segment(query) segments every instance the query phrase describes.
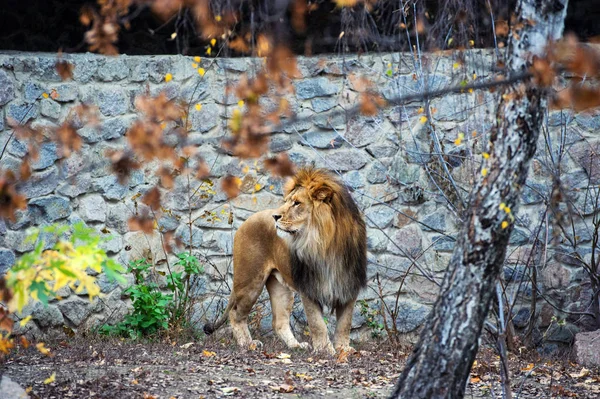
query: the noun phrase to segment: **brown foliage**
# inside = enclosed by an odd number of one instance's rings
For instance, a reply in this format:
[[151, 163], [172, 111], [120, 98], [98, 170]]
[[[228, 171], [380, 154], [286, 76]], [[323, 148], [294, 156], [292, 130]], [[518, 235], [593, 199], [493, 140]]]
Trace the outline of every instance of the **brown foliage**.
[[221, 187], [223, 191], [224, 191], [228, 198], [234, 198], [239, 195], [242, 181], [239, 177], [228, 175], [222, 181]]
[[13, 172], [8, 170], [2, 172], [0, 179], [0, 218], [7, 219], [14, 222], [16, 219], [15, 212], [19, 209], [26, 209], [27, 203], [25, 196], [18, 193], [16, 189], [17, 180]]
[[153, 232], [154, 226], [154, 219], [149, 213], [145, 212], [140, 215], [136, 215], [132, 217], [128, 220], [128, 226], [131, 231], [142, 231], [148, 234]]
[[109, 159], [111, 163], [111, 169], [114, 174], [116, 174], [118, 180], [120, 184], [125, 184], [129, 179], [133, 170], [139, 169], [141, 166], [134, 158], [133, 154], [128, 151], [123, 151], [107, 150], [106, 155]]
[[60, 145], [62, 152], [65, 157], [69, 157], [72, 151], [77, 151], [81, 149], [82, 144], [82, 140], [78, 133], [72, 121], [65, 121], [56, 131], [56, 142]]
[[55, 68], [57, 72], [63, 81], [65, 80], [72, 79], [73, 77], [73, 73], [74, 65], [66, 61], [58, 59], [55, 65]]
[[142, 198], [141, 202], [149, 206], [153, 211], [157, 211], [161, 206], [160, 200], [161, 196], [160, 192], [158, 188], [159, 187], [153, 187], [153, 188], [146, 192]]
[[293, 176], [295, 173], [295, 169], [293, 164], [289, 158], [288, 154], [284, 152], [284, 153], [279, 154], [275, 157], [264, 160], [264, 164], [266, 169], [270, 171], [273, 175], [283, 177]]

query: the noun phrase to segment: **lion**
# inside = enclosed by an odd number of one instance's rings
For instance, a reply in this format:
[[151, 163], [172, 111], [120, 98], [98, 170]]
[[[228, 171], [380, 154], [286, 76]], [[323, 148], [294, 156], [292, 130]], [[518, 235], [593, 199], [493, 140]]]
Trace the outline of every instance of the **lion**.
[[[234, 236], [233, 255], [233, 288], [225, 312], [215, 323], [204, 325], [204, 330], [208, 335], [220, 327], [229, 318], [235, 340], [239, 346], [263, 345], [258, 341], [253, 341], [248, 326], [248, 315], [265, 286], [270, 296], [273, 329], [279, 338], [290, 348], [308, 348], [308, 343], [299, 343], [291, 331], [290, 320], [294, 297], [294, 291], [299, 293], [306, 313], [314, 351], [326, 351], [333, 355], [336, 350], [350, 351], [350, 334], [354, 304], [361, 289], [366, 286], [367, 274], [367, 260], [366, 227], [356, 204], [344, 184], [330, 172], [312, 167], [302, 169], [284, 185], [284, 203], [279, 209], [259, 211], [244, 221]], [[330, 341], [323, 315], [324, 306], [336, 312], [337, 322], [334, 337], [335, 347]]]

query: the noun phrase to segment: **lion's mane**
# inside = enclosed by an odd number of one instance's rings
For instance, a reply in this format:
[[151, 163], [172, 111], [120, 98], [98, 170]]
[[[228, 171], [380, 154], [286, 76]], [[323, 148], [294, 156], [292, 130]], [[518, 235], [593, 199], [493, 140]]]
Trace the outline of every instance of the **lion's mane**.
[[357, 206], [344, 184], [332, 173], [322, 169], [303, 168], [285, 185], [284, 192], [286, 198], [300, 187], [305, 188], [314, 204], [307, 226], [288, 241], [293, 282], [297, 290], [322, 306], [334, 308], [345, 304], [355, 299], [361, 288], [366, 287], [367, 271], [367, 259], [366, 228]]

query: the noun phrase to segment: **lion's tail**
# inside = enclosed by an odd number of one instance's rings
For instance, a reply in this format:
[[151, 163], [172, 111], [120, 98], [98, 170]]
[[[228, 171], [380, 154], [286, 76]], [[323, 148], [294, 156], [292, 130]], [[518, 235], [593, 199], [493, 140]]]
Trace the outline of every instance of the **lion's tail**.
[[229, 316], [230, 311], [235, 304], [234, 295], [231, 295], [230, 299], [226, 308], [224, 312], [221, 316], [215, 323], [208, 323], [204, 325], [203, 330], [205, 334], [209, 335], [213, 333], [221, 327], [227, 320]]

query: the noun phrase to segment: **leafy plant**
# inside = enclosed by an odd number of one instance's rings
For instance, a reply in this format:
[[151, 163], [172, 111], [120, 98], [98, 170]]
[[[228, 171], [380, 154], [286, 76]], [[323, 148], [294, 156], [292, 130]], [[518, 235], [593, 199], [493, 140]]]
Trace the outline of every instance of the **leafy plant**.
[[[102, 237], [92, 228], [87, 228], [83, 222], [72, 225], [55, 224], [40, 228], [32, 229], [26, 239], [26, 243], [36, 243], [34, 249], [20, 257], [7, 273], [4, 280], [0, 282], [0, 300], [7, 304], [7, 308], [0, 308], [0, 327], [6, 334], [0, 333], [0, 351], [7, 353], [12, 346], [10, 335], [12, 331], [12, 320], [8, 317], [10, 313], [21, 312], [31, 299], [47, 304], [50, 298], [56, 297], [56, 292], [67, 285], [77, 294], [87, 291], [90, 301], [100, 294], [100, 289], [96, 283], [96, 277], [88, 274], [88, 268], [98, 273], [104, 272], [108, 278], [122, 282], [126, 281], [121, 275], [123, 268], [107, 256], [106, 252], [100, 247], [100, 243], [108, 239]], [[44, 237], [54, 236], [57, 240], [50, 249], [46, 249], [46, 242]], [[30, 315], [19, 322], [23, 326], [31, 319]]]
[[378, 316], [380, 312], [376, 309], [372, 309], [367, 301], [363, 299], [358, 301], [360, 308], [360, 313], [365, 319], [367, 325], [371, 331], [372, 338], [379, 338], [382, 336], [384, 329], [384, 324], [378, 321]]
[[204, 269], [196, 257], [188, 253], [181, 253], [177, 255], [178, 260], [175, 265], [179, 271], [170, 271], [166, 276], [167, 283], [166, 288], [167, 292], [163, 292], [155, 281], [151, 281], [150, 270], [153, 266], [146, 259], [131, 261], [127, 270], [134, 275], [136, 284], [124, 291], [132, 297], [133, 311], [123, 321], [113, 326], [105, 325], [100, 328], [100, 333], [111, 335], [116, 335], [134, 338], [139, 338], [145, 335], [150, 335], [175, 326], [179, 327], [188, 323], [191, 298], [190, 294], [193, 277], [204, 272]]

